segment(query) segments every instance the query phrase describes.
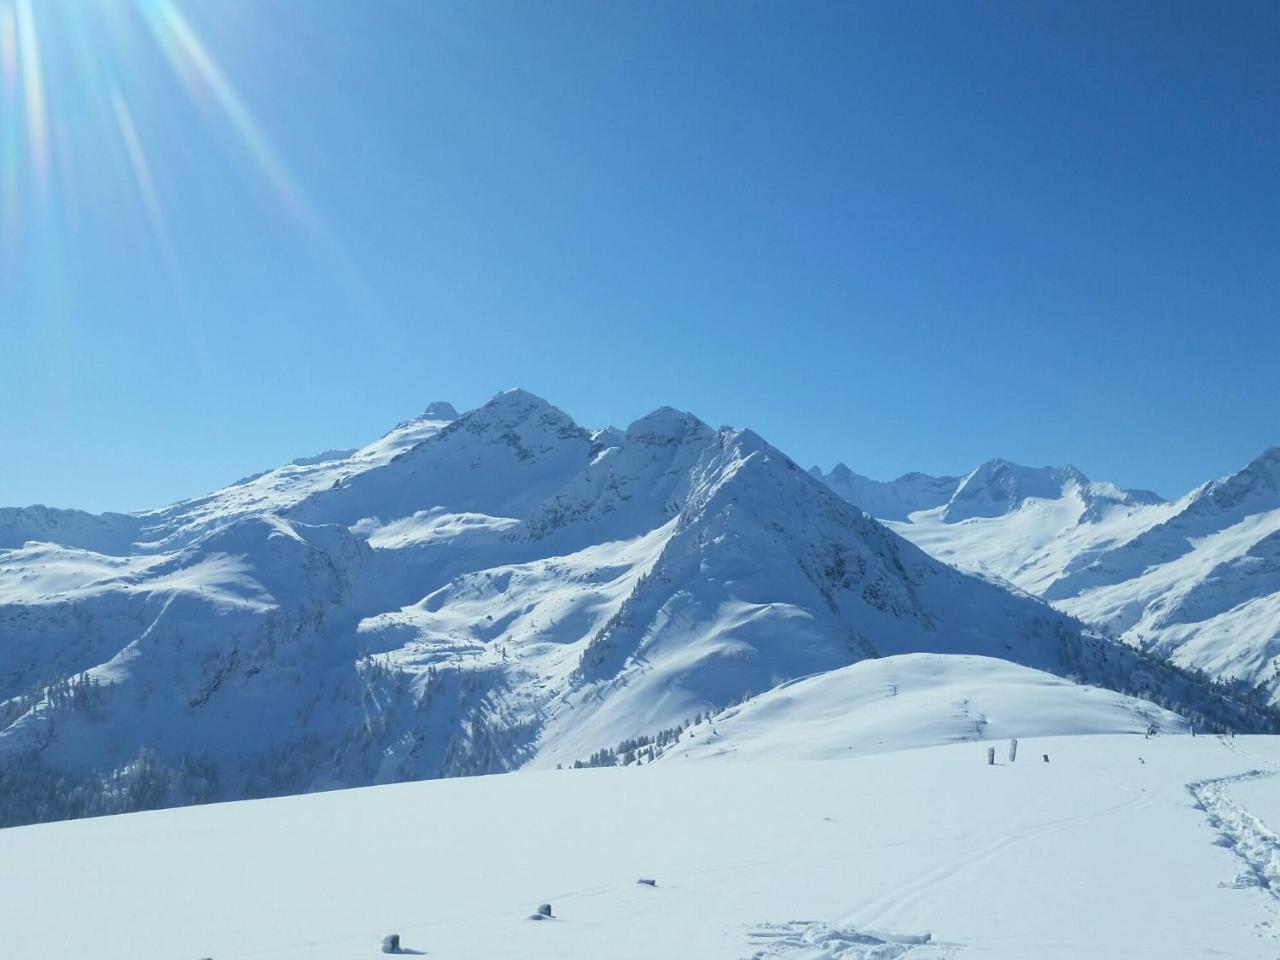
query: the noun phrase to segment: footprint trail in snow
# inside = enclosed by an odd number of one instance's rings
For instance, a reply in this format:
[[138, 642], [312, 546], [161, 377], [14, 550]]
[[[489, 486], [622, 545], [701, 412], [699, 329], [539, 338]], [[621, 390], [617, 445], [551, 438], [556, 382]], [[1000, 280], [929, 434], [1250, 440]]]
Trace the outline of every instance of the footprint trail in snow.
[[955, 956], [954, 948], [934, 942], [929, 933], [917, 935], [862, 931], [849, 927], [836, 927], [820, 921], [791, 921], [782, 923], [764, 924], [752, 930], [749, 935], [752, 945], [758, 948], [749, 956], [749, 960], [774, 960], [779, 957], [788, 960], [893, 960], [904, 957], [914, 960], [933, 960]]
[[1187, 786], [1199, 809], [1205, 812], [1209, 822], [1219, 833], [1216, 843], [1233, 851], [1246, 867], [1233, 881], [1227, 881], [1222, 885], [1242, 888], [1258, 887], [1280, 901], [1280, 837], [1256, 816], [1229, 796], [1228, 786], [1275, 776], [1275, 771], [1255, 770], [1231, 776], [1193, 782]]

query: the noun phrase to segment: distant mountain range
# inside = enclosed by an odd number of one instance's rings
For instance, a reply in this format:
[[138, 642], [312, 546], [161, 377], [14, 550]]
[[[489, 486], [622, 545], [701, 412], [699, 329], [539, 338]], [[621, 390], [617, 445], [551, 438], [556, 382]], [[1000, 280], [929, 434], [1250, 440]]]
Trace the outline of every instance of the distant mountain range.
[[911, 473], [889, 483], [866, 479], [839, 464], [827, 474], [815, 467], [811, 472], [847, 500], [859, 506], [936, 557], [965, 570], [1001, 580], [1040, 597], [1097, 628], [1179, 664], [1262, 688], [1273, 702], [1280, 696], [1280, 448], [1269, 449], [1237, 473], [1199, 486], [1171, 503], [1152, 493], [1091, 481], [1073, 467], [1031, 469], [999, 460], [988, 461], [964, 477], [933, 477]]
[[[40, 507], [0, 510], [0, 825], [178, 804], [579, 762], [619, 752], [657, 755], [692, 718], [752, 699], [792, 680], [895, 654], [931, 654], [928, 686], [952, 698], [988, 657], [1019, 665], [1002, 684], [1042, 689], [1039, 670], [1118, 691], [1086, 725], [1091, 730], [1170, 722], [1153, 700], [1203, 727], [1276, 730], [1275, 716], [1248, 695], [1179, 669], [1083, 624], [1073, 613], [1136, 639], [1156, 611], [1091, 607], [1099, 592], [1142, 581], [1149, 555], [1189, 571], [1212, 531], [1240, 544], [1239, 524], [1258, 524], [1254, 503], [1268, 497], [1263, 478], [1209, 485], [1178, 504], [1084, 480], [1076, 471], [1031, 471], [994, 461], [964, 478], [909, 477], [879, 485], [839, 469], [821, 481], [750, 430], [711, 428], [690, 414], [662, 407], [624, 429], [587, 430], [541, 398], [513, 389], [463, 416], [441, 402], [364, 448], [303, 458], [196, 499], [137, 514], [93, 514]], [[1235, 568], [1231, 588], [1188, 587], [1201, 611], [1275, 577], [1263, 534], [1241, 552], [1212, 554]], [[1150, 637], [1191, 665], [1217, 662], [1184, 656], [1192, 640], [1173, 644]], [[873, 504], [887, 527], [844, 500]], [[828, 701], [845, 687], [835, 681], [818, 687]]]

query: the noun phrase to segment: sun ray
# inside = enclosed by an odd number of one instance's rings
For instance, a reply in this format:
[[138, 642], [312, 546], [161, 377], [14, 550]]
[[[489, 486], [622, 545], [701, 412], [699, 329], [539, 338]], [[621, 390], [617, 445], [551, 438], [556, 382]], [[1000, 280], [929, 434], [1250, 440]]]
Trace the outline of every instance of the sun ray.
[[21, 136], [19, 132], [18, 49], [16, 14], [12, 8], [4, 7], [0, 9], [0, 208], [0, 233], [3, 239], [3, 249], [9, 253], [16, 247], [18, 238], [20, 193], [19, 176], [19, 153]]
[[0, 81], [6, 94], [16, 91], [18, 63], [16, 18], [13, 9], [6, 7], [0, 10]]
[[143, 0], [141, 8], [165, 55], [195, 98], [203, 101], [211, 96], [231, 123], [244, 147], [278, 196], [295, 215], [314, 226], [316, 217], [254, 116], [172, 0]]
[[169, 119], [188, 124], [191, 113], [210, 140], [223, 142], [267, 207], [278, 209], [363, 314], [373, 314], [374, 295], [353, 258], [280, 153], [231, 68], [238, 64], [218, 59], [223, 50], [201, 34], [181, 0], [80, 0], [62, 6], [37, 0], [0, 0], [0, 255], [0, 271], [22, 272], [53, 300], [70, 294], [70, 274], [79, 262], [73, 254], [86, 223], [97, 221], [123, 199], [137, 208], [136, 224], [144, 229], [179, 302], [184, 299], [183, 281], [191, 278], [178, 256], [191, 231], [167, 204], [185, 199], [174, 185], [181, 181], [173, 162], [182, 158], [184, 145], [165, 143]]
[[27, 124], [27, 142], [32, 172], [37, 187], [42, 193], [47, 185], [50, 153], [48, 124], [36, 21], [30, 0], [16, 0], [16, 30], [19, 50], [22, 88], [25, 99], [25, 112]]
[[362, 305], [361, 310], [369, 314], [375, 296], [340, 239], [312, 203], [263, 130], [256, 116], [173, 0], [136, 0], [149, 30], [190, 96], [198, 104], [215, 106], [234, 132], [241, 146], [276, 197], [329, 261], [336, 277], [340, 277], [353, 301]]
[[172, 283], [178, 287], [178, 270], [167, 223], [156, 189], [149, 162], [131, 113], [117, 85], [112, 83], [110, 94], [116, 123], [147, 217], [163, 258]]

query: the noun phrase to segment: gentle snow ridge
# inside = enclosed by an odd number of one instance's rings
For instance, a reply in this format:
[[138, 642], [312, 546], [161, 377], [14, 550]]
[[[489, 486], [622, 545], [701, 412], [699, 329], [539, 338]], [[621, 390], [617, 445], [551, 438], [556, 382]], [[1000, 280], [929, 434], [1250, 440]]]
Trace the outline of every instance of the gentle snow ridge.
[[1143, 701], [1103, 689], [1084, 686], [1002, 660], [984, 657], [913, 654], [870, 660], [784, 684], [695, 726], [677, 748], [662, 759], [817, 760], [932, 746], [944, 743], [1067, 734], [1146, 733], [1151, 727], [1165, 733], [1189, 733], [1189, 726], [1181, 717]]

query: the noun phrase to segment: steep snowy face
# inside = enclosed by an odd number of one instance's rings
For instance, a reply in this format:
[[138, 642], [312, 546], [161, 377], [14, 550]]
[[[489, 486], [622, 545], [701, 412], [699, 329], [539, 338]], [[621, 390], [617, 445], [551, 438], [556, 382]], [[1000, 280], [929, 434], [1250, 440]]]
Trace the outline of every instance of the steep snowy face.
[[570, 688], [552, 709], [538, 763], [582, 761], [600, 748], [667, 727], [671, 717], [689, 717], [707, 703], [730, 703], [794, 677], [822, 673], [865, 658], [915, 652], [992, 656], [1114, 687], [1141, 689], [1199, 708], [1200, 695], [1177, 674], [1104, 640], [1081, 633], [1081, 625], [1038, 602], [939, 563], [837, 497], [750, 431], [725, 431], [695, 469], [689, 495], [660, 554], [611, 619], [590, 639], [570, 680]]
[[1055, 586], [1053, 593], [1060, 596], [1073, 595], [1089, 588], [1116, 583], [1141, 575], [1153, 563], [1168, 564], [1193, 555], [1206, 545], [1200, 541], [1220, 539], [1225, 533], [1234, 546], [1266, 536], [1280, 518], [1280, 448], [1272, 448], [1237, 473], [1197, 488], [1180, 500], [1172, 514], [1087, 566], [1074, 571]]
[[1236, 474], [1200, 487], [1179, 501], [1172, 515], [1066, 574], [1045, 593], [1058, 605], [1180, 662], [1206, 670], [1210, 674], [1264, 687], [1274, 701], [1280, 697], [1280, 571], [1276, 564], [1276, 539], [1280, 534], [1280, 452], [1272, 448]]
[[976, 517], [992, 517], [1004, 515], [1022, 504], [1027, 498], [1058, 499], [1063, 495], [1063, 488], [1069, 482], [1078, 484], [1082, 478], [1074, 468], [1025, 468], [997, 458], [981, 465], [963, 479], [945, 508], [943, 519], [948, 522], [957, 522]]
[[1280, 447], [1272, 447], [1265, 451], [1242, 470], [1226, 478], [1211, 483], [1196, 496], [1193, 509], [1207, 513], [1212, 512], [1232, 517], [1246, 516], [1252, 513], [1276, 509], [1280, 504]]
[[529, 514], [518, 535], [575, 548], [602, 540], [622, 540], [641, 535], [665, 523], [679, 511], [690, 490], [691, 471], [717, 442], [717, 433], [693, 415], [664, 407], [634, 422], [621, 434], [593, 437], [592, 458], [546, 498]]
[[1234, 475], [1200, 486], [1173, 504], [1147, 491], [1123, 490], [1111, 484], [1091, 482], [1071, 468], [1032, 470], [994, 461], [969, 475], [945, 508], [912, 512], [905, 521], [884, 516], [892, 527], [932, 554], [958, 567], [1009, 581], [1095, 626], [1214, 676], [1263, 686], [1274, 701], [1280, 694], [1280, 580], [1274, 565], [1274, 539], [1280, 529], [1280, 449], [1272, 448]]
[[1235, 708], [1131, 650], [1083, 633], [1080, 623], [1038, 602], [941, 564], [853, 507], [750, 430], [714, 430], [690, 414], [664, 407], [620, 430], [586, 431], [549, 402], [515, 389], [462, 416], [439, 404], [356, 453], [278, 468], [209, 496], [121, 521], [125, 546], [119, 554], [29, 539], [0, 553], [0, 822], [46, 819], [169, 804], [511, 769], [529, 763], [573, 762], [617, 742], [671, 728], [689, 716], [800, 677], [880, 655], [918, 652], [990, 655], [1120, 688], [1139, 688], [1226, 722], [1248, 722]]

